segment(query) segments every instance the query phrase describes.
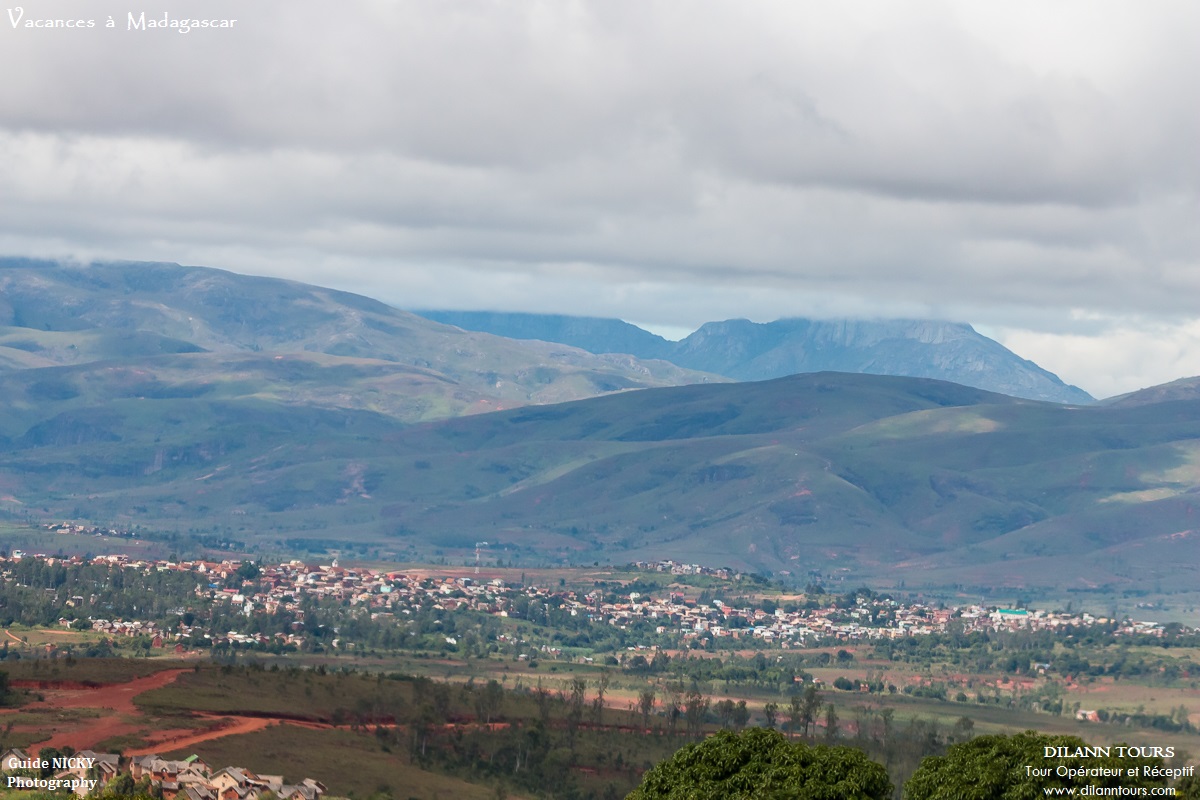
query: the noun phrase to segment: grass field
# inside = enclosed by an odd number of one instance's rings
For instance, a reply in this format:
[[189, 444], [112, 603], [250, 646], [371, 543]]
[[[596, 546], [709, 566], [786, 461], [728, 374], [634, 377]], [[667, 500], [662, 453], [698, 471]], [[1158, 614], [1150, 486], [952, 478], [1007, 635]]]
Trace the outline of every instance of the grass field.
[[63, 629], [26, 628], [17, 624], [5, 629], [5, 638], [11, 647], [17, 646], [14, 637], [30, 647], [73, 645], [98, 641], [104, 638], [102, 634], [90, 631], [82, 631]]
[[277, 670], [226, 671], [210, 666], [198, 671], [183, 674], [171, 685], [140, 694], [136, 701], [138, 706], [150, 713], [177, 713], [187, 711], [270, 715], [321, 722], [334, 722], [358, 713], [374, 718], [393, 717], [413, 705], [413, 687], [410, 681], [386, 679], [381, 675], [320, 674], [311, 670], [285, 669]]

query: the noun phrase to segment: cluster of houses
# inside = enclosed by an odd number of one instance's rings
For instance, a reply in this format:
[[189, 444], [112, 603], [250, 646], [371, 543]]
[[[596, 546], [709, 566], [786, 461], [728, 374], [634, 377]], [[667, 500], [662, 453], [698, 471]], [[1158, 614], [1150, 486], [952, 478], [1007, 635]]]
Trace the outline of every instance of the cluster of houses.
[[[80, 797], [101, 788], [122, 774], [127, 773], [135, 783], [147, 780], [161, 791], [164, 800], [259, 800], [270, 794], [282, 800], [318, 800], [328, 791], [324, 785], [310, 777], [289, 785], [281, 775], [258, 774], [241, 767], [226, 767], [214, 771], [204, 760], [195, 755], [182, 760], [169, 760], [156, 755], [139, 756], [126, 759], [111, 753], [98, 753], [88, 750], [44, 761], [18, 748], [13, 748], [0, 755], [0, 770], [7, 774], [21, 774], [45, 766], [51, 770], [53, 785], [68, 787]], [[18, 789], [23, 785], [10, 780]]]
[[[129, 621], [121, 620], [108, 620], [103, 618], [91, 620], [91, 629], [111, 637], [132, 637], [145, 636], [151, 638], [153, 647], [163, 647], [170, 632], [161, 630], [155, 622], [138, 620]], [[59, 624], [65, 627], [78, 627], [78, 623], [72, 620], [60, 619]]]
[[740, 578], [741, 574], [728, 568], [711, 568], [696, 564], [689, 564], [677, 562], [668, 559], [653, 562], [643, 561], [632, 562], [631, 566], [642, 570], [675, 575], [688, 576], [706, 575], [726, 580]]
[[[900, 638], [946, 631], [953, 625], [964, 630], [1057, 630], [1114, 624], [1108, 619], [1085, 613], [972, 606], [949, 608], [896, 600], [869, 592], [827, 607], [763, 604], [758, 607], [735, 607], [720, 599], [703, 604], [674, 591], [655, 598], [610, 587], [587, 592], [508, 584], [498, 579], [482, 580], [466, 577], [433, 578], [333, 564], [313, 566], [298, 560], [260, 568], [252, 581], [237, 578], [242, 561], [135, 561], [124, 555], [95, 556], [93, 562], [144, 570], [176, 570], [198, 574], [197, 595], [213, 602], [230, 604], [246, 616], [287, 611], [302, 620], [302, 601], [306, 596], [346, 603], [369, 611], [373, 618], [410, 616], [418, 609], [434, 607], [450, 611], [463, 609], [503, 617], [522, 617], [536, 603], [599, 623], [627, 629], [632, 625], [682, 643], [699, 638], [747, 638], [786, 648], [833, 640], [845, 642]], [[158, 645], [192, 636], [197, 632], [178, 625], [171, 632], [156, 630], [151, 623], [92, 619], [92, 629], [115, 635], [150, 635]], [[250, 635], [234, 631], [200, 633], [210, 639], [243, 644], [280, 642], [300, 647], [305, 642], [302, 624], [292, 630]], [[1162, 635], [1163, 627], [1158, 623], [1124, 620], [1116, 623], [1116, 633]], [[658, 562], [639, 566], [686, 574], [698, 570], [716, 575], [716, 570], [671, 562]], [[83, 563], [77, 556], [63, 561]]]
[[56, 523], [45, 523], [41, 527], [49, 531], [60, 534], [85, 535], [100, 537], [106, 536], [110, 537], [139, 538], [135, 531], [127, 529], [105, 528], [90, 526], [69, 522], [58, 522]]

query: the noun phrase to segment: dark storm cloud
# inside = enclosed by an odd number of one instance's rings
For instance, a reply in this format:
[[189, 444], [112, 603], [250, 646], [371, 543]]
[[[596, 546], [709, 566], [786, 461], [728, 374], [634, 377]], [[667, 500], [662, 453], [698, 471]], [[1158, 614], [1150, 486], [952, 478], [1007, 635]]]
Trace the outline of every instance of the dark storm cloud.
[[[688, 327], [712, 318], [848, 313], [969, 318], [1040, 351], [1022, 353], [1043, 362], [1068, 335], [1101, 345], [1147, 337], [1181, 343], [1162, 363], [1188, 364], [1192, 299], [1200, 288], [1200, 168], [1195, 39], [1200, 11], [1191, 3], [893, 3], [459, 2], [176, 2], [146, 8], [147, 14], [239, 18], [232, 31], [126, 31], [127, 5], [25, 0], [30, 16], [114, 15], [117, 31], [0, 30], [0, 146], [7, 156], [0, 168], [0, 246], [5, 252], [177, 260], [343, 285], [407, 305], [573, 310]], [[1098, 364], [1076, 382], [1119, 384]]]

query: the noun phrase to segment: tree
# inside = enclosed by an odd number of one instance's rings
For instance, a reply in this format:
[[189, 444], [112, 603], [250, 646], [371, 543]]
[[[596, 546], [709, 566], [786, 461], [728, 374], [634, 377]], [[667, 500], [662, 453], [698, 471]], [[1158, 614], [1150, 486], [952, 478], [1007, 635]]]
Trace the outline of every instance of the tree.
[[596, 684], [596, 697], [593, 702], [593, 710], [596, 725], [599, 727], [603, 725], [603, 720], [604, 698], [610, 683], [610, 675], [607, 669], [601, 672]]
[[261, 569], [259, 565], [249, 561], [241, 563], [234, 574], [243, 581], [255, 579], [261, 573]]
[[476, 691], [474, 698], [477, 720], [487, 725], [491, 723], [492, 717], [500, 711], [503, 705], [504, 697], [503, 687], [494, 679], [489, 681], [482, 689]]
[[1193, 775], [1182, 778], [1176, 785], [1176, 796], [1185, 800], [1200, 800], [1200, 776]]
[[586, 685], [586, 680], [576, 677], [571, 680], [571, 693], [568, 701], [567, 722], [568, 745], [573, 754], [574, 751], [576, 732], [583, 719]]
[[803, 718], [803, 698], [798, 694], [793, 694], [790, 698], [788, 710], [789, 726], [789, 733], [793, 736], [801, 729]]
[[955, 724], [953, 730], [953, 735], [957, 741], [964, 741], [968, 740], [972, 737], [974, 729], [974, 722], [970, 717], [962, 716]]
[[839, 719], [835, 707], [833, 703], [828, 703], [825, 708], [825, 737], [827, 741], [831, 741], [837, 737], [839, 729]]
[[536, 705], [538, 710], [539, 720], [544, 724], [548, 723], [550, 714], [551, 698], [550, 691], [544, 687], [541, 677], [539, 677], [533, 693]]
[[127, 773], [121, 773], [112, 779], [105, 787], [105, 794], [114, 797], [127, 797], [132, 795], [134, 791], [135, 785], [134, 779]]
[[778, 719], [779, 705], [775, 702], [767, 702], [764, 707], [764, 714], [766, 721], [766, 727], [772, 729], [776, 727], [777, 717]]
[[732, 712], [732, 722], [735, 729], [740, 731], [749, 723], [750, 713], [745, 700], [739, 700]]
[[682, 713], [681, 700], [680, 692], [674, 687], [670, 687], [666, 709], [667, 732], [669, 737], [674, 737], [677, 731], [678, 723]]
[[723, 728], [729, 727], [733, 717], [735, 706], [734, 701], [727, 698], [713, 704], [713, 708]]
[[701, 743], [688, 745], [646, 773], [640, 786], [627, 796], [627, 800], [882, 800], [892, 797], [892, 785], [883, 766], [869, 760], [861, 751], [848, 747], [810, 746], [788, 740], [779, 732], [763, 728], [753, 728], [739, 734], [723, 731]]
[[652, 688], [645, 688], [640, 692], [638, 702], [638, 709], [642, 717], [642, 724], [643, 730], [647, 730], [649, 725], [649, 716], [652, 712], [655, 706], [656, 699], [655, 690]]
[[[951, 746], [946, 755], [926, 757], [904, 787], [903, 800], [956, 800], [960, 798], [987, 798], [991, 800], [1016, 800], [1044, 796], [1047, 790], [1089, 786], [1109, 788], [1166, 786], [1166, 779], [1141, 777], [1143, 766], [1162, 767], [1162, 758], [1120, 758], [1115, 745], [1110, 748], [1111, 755], [1076, 756], [1072, 755], [1045, 757], [1046, 747], [1065, 748], [1072, 754], [1088, 745], [1076, 736], [1055, 736], [1027, 731], [1013, 736], [1001, 735], [982, 736]], [[1116, 774], [1087, 774], [1096, 768]], [[1138, 775], [1129, 775], [1132, 767], [1138, 767]], [[1071, 770], [1080, 770], [1081, 776], [1070, 775]], [[1058, 767], [1067, 767], [1062, 776], [1058, 774]]]
[[821, 706], [819, 694], [814, 685], [809, 685], [804, 693], [800, 713], [800, 720], [803, 726], [805, 736], [807, 736], [811, 727], [815, 721]]
[[705, 697], [697, 688], [693, 688], [686, 693], [684, 710], [686, 727], [689, 735], [698, 738], [700, 734], [710, 706], [710, 699]]
[[890, 768], [895, 749], [894, 722], [894, 709], [890, 708], [885, 708], [880, 713], [880, 717], [882, 724], [882, 749], [884, 760], [884, 766]]

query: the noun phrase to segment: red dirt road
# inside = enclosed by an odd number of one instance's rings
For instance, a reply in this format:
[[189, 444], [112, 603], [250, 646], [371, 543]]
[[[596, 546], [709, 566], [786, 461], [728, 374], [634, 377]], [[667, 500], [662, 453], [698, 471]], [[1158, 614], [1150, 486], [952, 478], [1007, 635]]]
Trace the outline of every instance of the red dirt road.
[[49, 738], [38, 743], [37, 748], [70, 746], [76, 749], [88, 748], [105, 739], [137, 732], [145, 726], [138, 723], [145, 718], [133, 702], [134, 697], [144, 692], [169, 685], [188, 669], [170, 669], [120, 684], [105, 685], [92, 688], [58, 684], [52, 681], [32, 682], [42, 689], [46, 707], [54, 709], [93, 709], [101, 712], [97, 718], [62, 723], [61, 727], [56, 725], [47, 730], [43, 727], [36, 730], [51, 733]]
[[[124, 683], [88, 688], [69, 682], [35, 681], [45, 697], [45, 707], [52, 709], [91, 709], [101, 712], [99, 716], [80, 720], [66, 720], [46, 726], [24, 728], [51, 735], [37, 744], [35, 749], [69, 746], [77, 750], [93, 747], [105, 739], [133, 734], [145, 740], [146, 746], [125, 750], [124, 755], [137, 756], [185, 749], [210, 740], [258, 731], [277, 724], [322, 729], [338, 727], [327, 723], [262, 716], [193, 712], [192, 718], [211, 722], [206, 728], [147, 731], [153, 721], [132, 702], [139, 694], [168, 685], [189, 669], [170, 669]], [[492, 730], [507, 727], [507, 723], [491, 723]]]
[[169, 685], [189, 669], [170, 669], [124, 683], [93, 687], [84, 687], [68, 682], [42, 681], [26, 681], [41, 690], [47, 707], [54, 709], [93, 709], [101, 712], [99, 717], [77, 721], [63, 722], [61, 726], [38, 729], [51, 734], [49, 738], [37, 744], [37, 748], [70, 746], [76, 749], [89, 748], [108, 738], [139, 733], [148, 741], [146, 746], [125, 751], [125, 755], [136, 756], [182, 749], [210, 740], [257, 731], [274, 724], [301, 724], [311, 727], [332, 727], [318, 723], [299, 723], [271, 718], [215, 714], [194, 714], [198, 718], [212, 720], [208, 728], [163, 730], [145, 734], [150, 720], [133, 702], [137, 695]]
[[146, 747], [127, 750], [125, 756], [139, 756], [165, 752], [178, 749], [188, 748], [196, 744], [227, 736], [250, 733], [270, 726], [275, 721], [267, 718], [229, 716], [219, 718], [223, 721], [216, 726], [200, 732], [182, 730], [162, 731], [159, 737], [153, 737], [152, 743]]

